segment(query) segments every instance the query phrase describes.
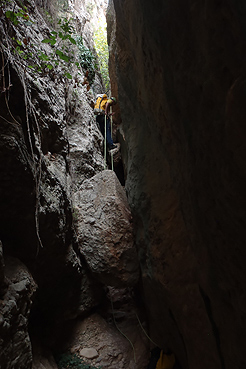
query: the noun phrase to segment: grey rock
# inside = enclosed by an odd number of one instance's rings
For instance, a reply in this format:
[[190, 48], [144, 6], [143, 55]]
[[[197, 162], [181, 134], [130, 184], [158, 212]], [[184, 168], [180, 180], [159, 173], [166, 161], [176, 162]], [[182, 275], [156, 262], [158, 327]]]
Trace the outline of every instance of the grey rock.
[[[5, 339], [0, 341], [0, 359], [1, 367], [8, 369], [17, 368], [24, 369], [31, 368], [32, 358], [30, 337], [28, 331], [28, 319], [33, 297], [37, 287], [30, 273], [22, 262], [17, 259], [7, 257], [9, 258], [5, 258], [5, 265], [4, 272], [8, 279], [8, 286], [0, 302], [0, 314], [1, 318], [0, 329], [0, 336]], [[25, 305], [25, 316], [21, 314]], [[20, 282], [16, 283], [17, 279]], [[16, 284], [19, 287], [16, 289]]]
[[80, 350], [79, 354], [84, 357], [88, 359], [93, 359], [98, 357], [98, 353], [96, 349], [92, 348], [82, 348], [84, 349]]
[[133, 234], [132, 218], [125, 192], [113, 171], [105, 170], [88, 180], [84, 181], [79, 191], [74, 194], [74, 205], [77, 215], [76, 226], [80, 252], [85, 258], [90, 269], [100, 280], [103, 284], [120, 286], [125, 285], [134, 285], [138, 279], [138, 267], [137, 256]]

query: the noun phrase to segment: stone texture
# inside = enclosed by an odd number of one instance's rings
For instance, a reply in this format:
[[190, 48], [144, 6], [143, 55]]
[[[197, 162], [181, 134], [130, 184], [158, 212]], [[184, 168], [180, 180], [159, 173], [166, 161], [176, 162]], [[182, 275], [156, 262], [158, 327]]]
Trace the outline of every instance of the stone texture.
[[80, 356], [82, 356], [88, 359], [96, 359], [94, 358], [98, 357], [98, 353], [96, 349], [90, 347], [88, 348], [86, 347], [79, 351]]
[[[2, 355], [9, 355], [12, 346], [9, 342], [17, 340], [19, 330], [23, 343], [15, 347], [15, 363], [10, 361], [11, 368], [30, 368], [32, 360], [29, 337], [26, 333], [27, 322], [30, 329], [52, 346], [56, 341], [63, 322], [85, 313], [98, 304], [101, 296], [101, 285], [92, 279], [84, 261], [80, 259], [73, 227], [72, 204], [72, 192], [76, 186], [74, 181], [78, 182], [93, 175], [102, 169], [103, 158], [100, 147], [102, 140], [90, 107], [92, 96], [82, 84], [84, 76], [78, 76], [76, 69], [69, 71], [75, 78], [68, 82], [64, 77], [62, 69], [58, 67], [55, 73], [50, 72], [39, 74], [27, 67], [23, 73], [24, 60], [20, 63], [18, 58], [11, 53], [8, 47], [13, 35], [20, 40], [28, 37], [33, 43], [33, 63], [39, 63], [37, 55], [38, 51], [48, 52], [51, 46], [40, 42], [46, 38], [51, 30], [32, 0], [24, 3], [30, 16], [31, 25], [24, 24], [23, 19], [15, 26], [10, 25], [8, 29], [12, 37], [7, 38], [4, 14], [0, 13], [0, 37], [4, 53], [0, 60], [0, 67], [5, 73], [0, 74], [1, 92], [5, 83], [9, 89], [0, 94], [0, 171], [1, 175], [0, 192], [0, 237], [3, 244], [3, 256], [10, 255], [20, 259], [28, 268], [38, 286], [29, 318], [23, 324], [23, 333], [13, 318], [9, 324], [14, 327], [8, 329], [8, 337], [3, 341], [4, 332], [0, 332]], [[0, 291], [3, 304], [7, 303], [8, 299], [4, 277], [1, 270], [0, 275]], [[73, 174], [78, 166], [84, 168], [74, 179]], [[78, 164], [73, 158], [75, 145], [77, 149]], [[29, 296], [23, 296], [23, 300], [29, 306]], [[0, 256], [0, 268], [4, 259]], [[14, 8], [14, 4], [10, 1], [9, 6]], [[77, 125], [77, 134], [73, 125]], [[15, 287], [22, 288], [22, 284]], [[69, 148], [68, 133], [70, 142]]]
[[[82, 320], [77, 320], [70, 337], [66, 350], [75, 353], [79, 355], [82, 347], [93, 347], [98, 353], [98, 357], [89, 359], [82, 357], [83, 360], [94, 367], [99, 367], [111, 369], [119, 368], [124, 369], [142, 369], [147, 367], [149, 351], [148, 350], [148, 343], [146, 337], [143, 333], [134, 314], [134, 308], [128, 306], [128, 310], [126, 310], [126, 318], [117, 320], [117, 328], [112, 322], [112, 320], [106, 319], [98, 314], [93, 314]], [[117, 316], [118, 310], [116, 306], [114, 311], [116, 318]], [[124, 309], [121, 303], [120, 310]]]
[[245, 130], [245, 55], [246, 45], [245, 28], [246, 10], [243, 1], [232, 2], [208, 1], [128, 1], [120, 2], [115, 0], [117, 46], [115, 50], [116, 68], [126, 150], [124, 157], [126, 172], [126, 188], [133, 216], [136, 221], [136, 236], [140, 259], [143, 289], [150, 325], [150, 336], [162, 347], [169, 346], [175, 353], [184, 368], [195, 369], [245, 367], [245, 315], [246, 311], [245, 234]]
[[[90, 178], [99, 172], [103, 170], [104, 166], [103, 157], [103, 137], [97, 125], [93, 110], [96, 93], [102, 93], [104, 90], [100, 74], [96, 71], [95, 81], [88, 92], [87, 86], [81, 87], [81, 81], [83, 84], [83, 78], [76, 74], [75, 81], [67, 85], [67, 107], [68, 111], [67, 118], [67, 134], [69, 142], [69, 153], [70, 167], [73, 186], [73, 191], [77, 191], [84, 179]], [[87, 0], [78, 0], [71, 4], [71, 11], [73, 11], [77, 32], [82, 35], [84, 46], [90, 49], [92, 54], [96, 56], [93, 38], [93, 24], [90, 22], [95, 21], [94, 17], [100, 16], [102, 9], [100, 9], [100, 3], [94, 4]], [[87, 11], [93, 8], [93, 18], [89, 11]]]
[[69, 101], [72, 113], [69, 117], [68, 120], [67, 132], [70, 146], [69, 157], [71, 165], [71, 172], [73, 187], [73, 191], [77, 191], [84, 180], [93, 176], [97, 173], [103, 170], [104, 166], [103, 155], [103, 137], [97, 126], [94, 114], [90, 104], [93, 100], [93, 95], [90, 95], [82, 89], [71, 86], [69, 89]]
[[76, 220], [76, 226], [80, 252], [86, 260], [90, 269], [99, 279], [103, 283], [107, 285], [132, 285], [136, 283], [138, 279], [138, 263], [133, 234], [131, 213], [129, 208], [124, 190], [113, 171], [105, 170], [89, 180], [84, 181], [79, 191], [74, 196], [74, 208]]
[[6, 289], [0, 300], [0, 360], [1, 368], [12, 369], [26, 369], [32, 367], [32, 357], [31, 344], [28, 329], [28, 319], [32, 303], [33, 295], [37, 287], [31, 275], [25, 266], [17, 259], [7, 257], [5, 260], [4, 274], [6, 279]]
[[[117, 66], [116, 60], [117, 58], [117, 50], [116, 33], [115, 12], [113, 2], [112, 0], [108, 0], [108, 6], [106, 15], [107, 23], [107, 38], [109, 50], [109, 59], [108, 63], [111, 88], [111, 92], [112, 96], [115, 96], [118, 100], [118, 86], [116, 74]], [[114, 111], [115, 113], [113, 117], [114, 122], [116, 122], [118, 126], [121, 122], [120, 105], [120, 101], [118, 101], [117, 105], [114, 106]]]

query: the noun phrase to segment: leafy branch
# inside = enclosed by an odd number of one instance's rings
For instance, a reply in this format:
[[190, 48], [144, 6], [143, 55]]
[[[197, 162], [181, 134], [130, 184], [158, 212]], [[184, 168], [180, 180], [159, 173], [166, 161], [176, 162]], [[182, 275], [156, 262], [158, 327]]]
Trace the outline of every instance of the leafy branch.
[[[46, 74], [53, 70], [59, 65], [67, 78], [72, 79], [72, 75], [68, 72], [68, 68], [72, 62], [79, 68], [81, 67], [84, 72], [88, 72], [88, 80], [92, 83], [94, 79], [96, 66], [94, 57], [89, 49], [84, 47], [82, 37], [74, 36], [76, 33], [72, 23], [73, 19], [61, 18], [58, 22], [58, 31], [51, 31], [48, 37], [42, 40], [42, 44], [49, 44], [51, 48], [48, 52], [40, 49], [39, 45], [32, 44], [29, 38], [18, 39], [17, 37], [12, 37], [12, 52], [19, 55], [22, 59], [27, 61], [27, 67], [39, 73]], [[8, 31], [11, 24], [15, 26], [24, 21], [26, 25], [30, 25], [33, 23], [30, 19], [27, 7], [23, 5], [16, 10], [16, 3], [12, 10], [6, 10], [6, 6], [14, 5], [11, 0], [4, 0], [2, 5], [0, 7], [0, 17], [4, 15], [6, 19], [10, 22], [8, 26]], [[75, 58], [75, 45], [77, 45], [78, 59]], [[35, 47], [39, 50], [34, 55], [33, 50]], [[36, 55], [38, 58], [39, 62], [34, 62]]]
[[86, 74], [88, 78], [89, 83], [92, 84], [95, 78], [95, 70], [99, 69], [98, 68], [98, 66], [96, 63], [96, 57], [92, 54], [91, 50], [87, 48], [84, 46], [82, 37], [77, 37], [77, 42], [79, 58], [79, 64], [84, 72], [86, 72]]

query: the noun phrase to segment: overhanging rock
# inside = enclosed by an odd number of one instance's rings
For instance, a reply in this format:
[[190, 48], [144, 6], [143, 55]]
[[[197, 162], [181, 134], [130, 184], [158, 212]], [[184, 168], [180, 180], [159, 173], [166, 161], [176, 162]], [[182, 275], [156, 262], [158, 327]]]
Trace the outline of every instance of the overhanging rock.
[[122, 286], [132, 286], [137, 282], [139, 274], [137, 254], [134, 242], [133, 231], [132, 218], [125, 192], [114, 172], [109, 170], [106, 170], [85, 181], [84, 181], [79, 191], [74, 194], [74, 217], [76, 225], [80, 251], [84, 257], [90, 269], [105, 285], [121, 287]]

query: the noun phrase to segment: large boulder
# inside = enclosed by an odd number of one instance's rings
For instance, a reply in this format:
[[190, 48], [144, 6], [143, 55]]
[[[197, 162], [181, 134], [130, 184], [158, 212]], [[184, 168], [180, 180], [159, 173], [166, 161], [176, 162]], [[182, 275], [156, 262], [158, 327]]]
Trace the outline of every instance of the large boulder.
[[113, 171], [106, 170], [85, 181], [81, 187], [80, 191], [76, 192], [74, 196], [74, 216], [76, 220], [76, 226], [80, 252], [84, 257], [91, 271], [106, 285], [116, 286], [133, 285], [138, 281], [138, 269], [137, 254], [134, 242], [132, 219], [125, 192]]

